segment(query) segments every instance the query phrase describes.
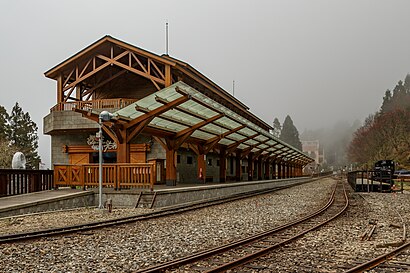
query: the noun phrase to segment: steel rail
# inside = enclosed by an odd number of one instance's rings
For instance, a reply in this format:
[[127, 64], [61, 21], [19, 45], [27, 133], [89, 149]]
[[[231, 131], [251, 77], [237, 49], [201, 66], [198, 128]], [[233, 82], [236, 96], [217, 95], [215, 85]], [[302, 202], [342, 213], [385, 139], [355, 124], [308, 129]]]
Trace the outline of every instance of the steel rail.
[[307, 181], [293, 183], [289, 185], [281, 186], [266, 190], [258, 190], [250, 192], [237, 194], [226, 197], [203, 200], [165, 208], [153, 212], [129, 216], [106, 220], [99, 221], [88, 223], [40, 230], [34, 231], [11, 234], [0, 235], [0, 245], [6, 243], [36, 239], [52, 236], [56, 236], [65, 234], [104, 228], [114, 226], [132, 223], [139, 221], [152, 219], [171, 215], [217, 205], [251, 197], [259, 195], [268, 194], [272, 192], [311, 182], [315, 180], [309, 180]]
[[[336, 190], [336, 185], [329, 199], [325, 205], [316, 211], [308, 215], [269, 230], [254, 235], [231, 243], [225, 244], [221, 246], [206, 250], [195, 253], [191, 255], [187, 256], [157, 265], [142, 269], [135, 272], [142, 272], [146, 273], [151, 272], [162, 272], [168, 269], [177, 267], [194, 262], [205, 259], [211, 256], [219, 254], [227, 251], [236, 247], [242, 246], [258, 240], [264, 237], [272, 235], [278, 232], [286, 229], [306, 221], [320, 214], [328, 209], [333, 203]], [[345, 193], [345, 198], [347, 198], [346, 191]], [[229, 268], [222, 270], [223, 271], [229, 269]]]
[[387, 262], [390, 258], [392, 258], [405, 250], [410, 247], [410, 243], [407, 243], [385, 254], [379, 256], [362, 264], [358, 265], [357, 266], [346, 271], [343, 272], [345, 273], [357, 273], [372, 269], [383, 263]]
[[346, 210], [349, 205], [349, 202], [347, 194], [343, 184], [345, 201], [346, 201], [345, 205], [342, 210], [341, 210], [336, 214], [330, 218], [312, 227], [301, 232], [290, 238], [269, 247], [267, 247], [259, 251], [250, 254], [243, 257], [217, 267], [204, 272], [206, 273], [223, 272], [227, 270], [232, 269], [250, 262], [266, 254], [279, 247], [289, 243], [301, 237], [309, 232], [313, 231], [335, 219], [341, 215]]

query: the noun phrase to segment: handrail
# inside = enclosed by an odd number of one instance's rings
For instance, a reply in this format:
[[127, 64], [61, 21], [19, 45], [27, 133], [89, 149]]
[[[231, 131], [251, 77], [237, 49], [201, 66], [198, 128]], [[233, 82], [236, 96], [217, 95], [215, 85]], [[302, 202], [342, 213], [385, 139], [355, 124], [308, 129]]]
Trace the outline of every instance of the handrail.
[[118, 109], [128, 106], [138, 100], [136, 99], [117, 98], [113, 99], [104, 99], [98, 100], [80, 101], [62, 102], [58, 103], [53, 107], [50, 110], [50, 112], [63, 111], [70, 111], [74, 108], [86, 110], [96, 109], [113, 108], [120, 108]]
[[[150, 163], [118, 163], [114, 164], [103, 164], [103, 187], [108, 187], [116, 189], [143, 188], [148, 188], [152, 190], [156, 175], [155, 172], [154, 164]], [[65, 186], [86, 188], [87, 187], [98, 187], [99, 183], [99, 164], [83, 164], [79, 165], [61, 164], [54, 164], [54, 187]]]
[[53, 183], [53, 171], [49, 170], [36, 170], [14, 169], [0, 169], [0, 196], [7, 196], [16, 195], [34, 192], [52, 189]]

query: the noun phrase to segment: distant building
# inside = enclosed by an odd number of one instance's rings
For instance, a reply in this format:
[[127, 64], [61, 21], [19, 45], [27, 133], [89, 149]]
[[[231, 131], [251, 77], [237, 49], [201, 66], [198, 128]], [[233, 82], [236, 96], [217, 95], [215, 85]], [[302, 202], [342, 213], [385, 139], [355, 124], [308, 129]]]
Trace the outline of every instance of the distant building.
[[320, 149], [320, 145], [319, 140], [315, 140], [303, 141], [302, 139], [302, 151], [310, 157], [314, 159], [315, 161], [311, 163], [306, 166], [305, 170], [309, 169], [314, 170], [318, 170], [318, 167], [324, 163], [325, 162], [324, 155], [324, 150], [321, 154]]
[[319, 140], [314, 140], [312, 141], [301, 141], [302, 143], [302, 151], [306, 153], [309, 156], [314, 159], [316, 164], [320, 164], [320, 157]]

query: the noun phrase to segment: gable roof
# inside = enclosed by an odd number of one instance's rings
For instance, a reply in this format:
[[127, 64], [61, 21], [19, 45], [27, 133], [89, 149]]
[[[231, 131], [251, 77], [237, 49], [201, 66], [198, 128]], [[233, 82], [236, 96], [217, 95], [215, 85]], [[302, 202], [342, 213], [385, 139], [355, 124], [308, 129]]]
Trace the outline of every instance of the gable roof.
[[273, 127], [249, 111], [249, 107], [219, 86], [214, 82], [186, 62], [182, 61], [168, 55], [158, 55], [108, 35], [106, 35], [80, 51], [58, 64], [44, 73], [46, 77], [57, 80], [59, 73], [71, 69], [75, 64], [84, 60], [92, 56], [96, 51], [103, 50], [108, 50], [109, 46], [113, 44], [125, 49], [145, 56], [165, 65], [170, 65], [172, 69], [177, 70], [191, 78], [222, 98], [228, 101], [240, 109], [267, 128], [271, 129]]

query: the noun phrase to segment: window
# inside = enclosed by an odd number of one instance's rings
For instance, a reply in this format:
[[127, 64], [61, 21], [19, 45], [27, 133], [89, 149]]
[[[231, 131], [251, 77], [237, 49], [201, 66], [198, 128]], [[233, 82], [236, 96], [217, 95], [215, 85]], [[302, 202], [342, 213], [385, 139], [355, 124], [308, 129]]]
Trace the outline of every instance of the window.
[[216, 166], [218, 166], [219, 168], [220, 164], [220, 160], [218, 158], [216, 161]]
[[212, 166], [212, 159], [210, 158], [208, 158], [208, 166]]
[[177, 155], [177, 163], [181, 163], [181, 156], [179, 155]]
[[187, 156], [187, 164], [193, 164], [193, 160], [192, 156]]

